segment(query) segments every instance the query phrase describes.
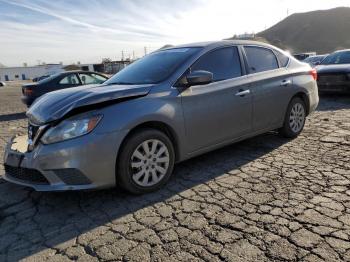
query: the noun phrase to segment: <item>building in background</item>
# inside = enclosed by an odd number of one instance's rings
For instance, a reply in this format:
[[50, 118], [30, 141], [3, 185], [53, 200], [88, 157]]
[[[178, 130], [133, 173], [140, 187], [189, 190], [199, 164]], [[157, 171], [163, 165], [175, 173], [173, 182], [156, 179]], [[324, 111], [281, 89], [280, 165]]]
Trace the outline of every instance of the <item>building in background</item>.
[[23, 80], [27, 80], [39, 77], [45, 75], [50, 75], [58, 73], [64, 71], [63, 66], [62, 64], [47, 64], [43, 65], [32, 66], [14, 67], [1, 67], [0, 70], [0, 81], [6, 81]]
[[103, 59], [104, 73], [109, 74], [114, 74], [118, 72], [124, 68], [128, 65], [132, 63], [134, 61], [128, 60], [130, 59], [124, 60], [114, 61], [105, 59], [104, 61]]
[[30, 80], [43, 76], [51, 75], [65, 71], [79, 70], [88, 71], [92, 71], [109, 74], [114, 74], [118, 72], [125, 67], [133, 62], [129, 59], [117, 61], [113, 61], [109, 59], [104, 59], [101, 63], [89, 64], [82, 64], [78, 62], [77, 64], [66, 65], [60, 64], [49, 64], [33, 66], [26, 66], [26, 64], [21, 67], [8, 67], [0, 66], [0, 81]]
[[72, 64], [64, 66], [63, 67], [64, 70], [67, 71], [76, 70], [91, 71], [103, 73], [105, 73], [104, 65], [103, 63], [91, 64], [82, 64], [79, 62], [76, 64]]

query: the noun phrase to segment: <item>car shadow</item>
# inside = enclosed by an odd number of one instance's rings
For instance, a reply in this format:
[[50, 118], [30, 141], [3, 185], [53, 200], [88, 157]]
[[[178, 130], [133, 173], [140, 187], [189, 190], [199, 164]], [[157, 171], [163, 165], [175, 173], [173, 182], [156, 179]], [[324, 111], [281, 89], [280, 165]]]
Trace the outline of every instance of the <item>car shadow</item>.
[[[2, 232], [0, 243], [9, 242], [8, 245], [0, 244], [0, 254], [8, 253], [8, 260], [20, 260], [50, 247], [58, 247], [68, 241], [74, 240], [82, 234], [103, 226], [108, 226], [122, 219], [131, 219], [134, 213], [146, 207], [164, 202], [168, 203], [175, 200], [178, 195], [189, 189], [205, 184], [212, 180], [227, 176], [235, 176], [235, 171], [278, 148], [291, 140], [280, 137], [274, 132], [270, 132], [263, 135], [234, 144], [176, 165], [172, 178], [162, 189], [156, 192], [138, 196], [129, 194], [116, 189], [98, 191], [82, 192], [41, 193], [5, 182], [0, 180], [0, 232]], [[14, 238], [12, 242], [8, 240]]]
[[2, 115], [0, 115], [0, 122], [11, 121], [25, 119], [26, 117], [26, 112], [19, 112], [21, 113], [17, 113]]
[[337, 94], [321, 94], [319, 98], [320, 98], [319, 104], [317, 110], [320, 111], [340, 110], [343, 109], [350, 109], [350, 95], [344, 94], [343, 95]]

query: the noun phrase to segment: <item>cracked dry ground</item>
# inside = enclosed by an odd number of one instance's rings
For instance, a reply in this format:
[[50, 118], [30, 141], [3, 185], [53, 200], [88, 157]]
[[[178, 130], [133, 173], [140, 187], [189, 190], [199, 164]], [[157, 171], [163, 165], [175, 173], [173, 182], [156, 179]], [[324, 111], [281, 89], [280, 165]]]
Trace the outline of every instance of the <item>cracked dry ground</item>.
[[[273, 132], [225, 148], [177, 165], [173, 178], [165, 188], [155, 193], [141, 196], [132, 196], [114, 189], [96, 192], [38, 193], [30, 189], [12, 185], [0, 179], [0, 261], [15, 261], [21, 259], [32, 261], [64, 261], [68, 260], [91, 261], [195, 261], [199, 260], [212, 261], [350, 261], [350, 98], [322, 97], [318, 111], [308, 118], [305, 130], [300, 137], [294, 140], [283, 139]], [[19, 103], [19, 87], [7, 87], [0, 91], [0, 125], [1, 155], [6, 141], [13, 134], [25, 131], [26, 121], [23, 114], [24, 107]], [[0, 168], [0, 176], [5, 171]]]

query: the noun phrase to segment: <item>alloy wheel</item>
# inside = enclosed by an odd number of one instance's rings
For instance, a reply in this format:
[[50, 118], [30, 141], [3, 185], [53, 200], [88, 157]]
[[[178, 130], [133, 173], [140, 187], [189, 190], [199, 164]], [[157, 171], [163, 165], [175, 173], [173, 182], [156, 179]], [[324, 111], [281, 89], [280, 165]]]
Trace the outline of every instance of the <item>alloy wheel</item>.
[[167, 173], [170, 161], [169, 151], [166, 145], [161, 141], [157, 139], [150, 139], [152, 140], [147, 140], [140, 144], [134, 151], [131, 157], [130, 162], [130, 167], [132, 171], [132, 178], [135, 183], [140, 186], [145, 187], [149, 187], [154, 185], [160, 182]]
[[305, 111], [304, 106], [300, 103], [295, 103], [292, 108], [290, 114], [289, 120], [289, 124], [291, 129], [294, 133], [297, 133], [301, 131], [304, 125], [305, 119]]

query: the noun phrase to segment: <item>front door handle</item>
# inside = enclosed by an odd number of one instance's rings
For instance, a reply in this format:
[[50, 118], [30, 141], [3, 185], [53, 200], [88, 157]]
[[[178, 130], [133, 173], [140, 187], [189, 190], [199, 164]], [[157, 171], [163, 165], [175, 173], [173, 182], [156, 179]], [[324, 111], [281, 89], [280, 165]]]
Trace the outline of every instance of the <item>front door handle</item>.
[[246, 95], [250, 94], [250, 90], [238, 90], [240, 91], [235, 94], [237, 96], [244, 97]]
[[292, 82], [291, 80], [283, 80], [280, 85], [283, 86], [287, 86], [293, 83]]

